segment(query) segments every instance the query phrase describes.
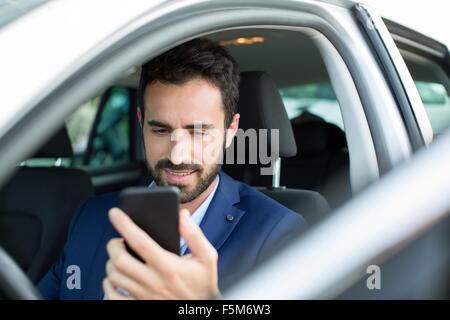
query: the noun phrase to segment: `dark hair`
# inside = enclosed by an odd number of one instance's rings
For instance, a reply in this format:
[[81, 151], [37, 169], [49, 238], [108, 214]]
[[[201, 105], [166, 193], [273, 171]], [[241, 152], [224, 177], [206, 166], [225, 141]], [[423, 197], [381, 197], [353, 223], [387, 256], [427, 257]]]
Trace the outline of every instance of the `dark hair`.
[[239, 87], [240, 75], [237, 63], [225, 48], [207, 39], [195, 39], [180, 45], [156, 57], [143, 65], [142, 68], [138, 92], [138, 103], [143, 115], [145, 111], [144, 100], [144, 95], [147, 85], [155, 81], [164, 82], [174, 84], [181, 84], [194, 78], [199, 77], [207, 80], [220, 89], [225, 113], [225, 124], [227, 128], [231, 122], [233, 116], [236, 112], [239, 95]]

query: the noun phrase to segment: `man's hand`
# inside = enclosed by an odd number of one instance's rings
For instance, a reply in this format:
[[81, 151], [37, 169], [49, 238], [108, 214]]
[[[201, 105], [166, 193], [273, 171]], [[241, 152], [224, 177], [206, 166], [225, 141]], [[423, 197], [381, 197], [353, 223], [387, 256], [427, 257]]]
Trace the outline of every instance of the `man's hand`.
[[[198, 225], [191, 221], [189, 213], [186, 209], [180, 210], [179, 228], [181, 236], [185, 239], [192, 253], [181, 257], [162, 248], [147, 234], [135, 224], [124, 212], [117, 208], [113, 208], [109, 212], [110, 221], [123, 238], [116, 238], [109, 241], [107, 247], [109, 259], [106, 265], [107, 276], [103, 282], [103, 288], [107, 299], [204, 299], [213, 298], [219, 296], [217, 268], [218, 253], [205, 237]], [[129, 254], [124, 245], [124, 240], [146, 262], [142, 263]], [[125, 290], [129, 295], [124, 295], [118, 288]]]

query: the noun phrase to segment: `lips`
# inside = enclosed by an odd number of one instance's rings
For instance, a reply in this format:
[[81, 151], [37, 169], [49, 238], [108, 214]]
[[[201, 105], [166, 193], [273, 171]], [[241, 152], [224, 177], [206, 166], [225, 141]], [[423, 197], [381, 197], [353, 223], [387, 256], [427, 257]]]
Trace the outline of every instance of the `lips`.
[[168, 183], [177, 184], [185, 184], [189, 182], [193, 177], [196, 171], [197, 170], [175, 170], [164, 168], [163, 170], [165, 173], [167, 180]]

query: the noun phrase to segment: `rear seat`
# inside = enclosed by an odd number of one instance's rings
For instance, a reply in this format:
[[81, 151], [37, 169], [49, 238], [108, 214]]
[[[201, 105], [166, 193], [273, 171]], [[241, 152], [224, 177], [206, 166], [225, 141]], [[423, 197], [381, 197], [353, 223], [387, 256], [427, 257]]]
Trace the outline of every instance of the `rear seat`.
[[298, 151], [297, 155], [294, 157], [283, 159], [282, 166], [281, 183], [287, 187], [314, 190], [320, 192], [328, 201], [333, 208], [337, 207], [350, 197], [351, 193], [349, 173], [349, 159], [345, 135], [343, 131], [335, 125], [324, 121], [318, 117], [312, 117], [307, 113], [301, 117], [294, 119], [292, 125]]
[[[268, 74], [258, 71], [241, 73], [240, 96], [238, 111], [241, 115], [240, 128], [245, 129], [266, 129], [279, 129], [279, 157], [290, 157], [296, 154], [297, 150], [290, 122], [277, 87]], [[259, 162], [255, 164], [229, 164], [223, 166], [224, 170], [234, 178], [256, 187], [265, 194], [292, 210], [300, 213], [310, 225], [319, 221], [328, 213], [329, 207], [324, 197], [317, 192], [309, 190], [290, 189], [272, 185], [272, 175], [260, 175], [260, 168], [264, 166]], [[266, 148], [270, 151], [270, 139], [268, 139]], [[246, 154], [248, 155], [249, 147], [247, 142], [246, 147]], [[284, 158], [281, 164], [282, 169], [284, 165]], [[303, 179], [299, 175], [297, 179]]]

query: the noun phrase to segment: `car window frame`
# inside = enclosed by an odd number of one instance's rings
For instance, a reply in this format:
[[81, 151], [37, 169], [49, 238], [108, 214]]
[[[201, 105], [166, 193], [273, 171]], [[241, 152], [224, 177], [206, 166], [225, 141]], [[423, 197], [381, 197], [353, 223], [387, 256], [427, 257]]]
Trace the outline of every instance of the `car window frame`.
[[[412, 55], [413, 57], [417, 56], [428, 61], [435, 63], [447, 76], [447, 80], [450, 79], [450, 51], [447, 46], [440, 42], [416, 31], [401, 25], [388, 19], [382, 18], [397, 47], [403, 59], [405, 60], [407, 56]], [[422, 117], [422, 114], [418, 115], [416, 113], [416, 118]], [[427, 115], [423, 121], [429, 120]], [[448, 86], [444, 85], [447, 90], [449, 92]], [[433, 131], [431, 130], [432, 137], [434, 137]], [[411, 75], [412, 80], [415, 81], [414, 77]]]
[[398, 109], [401, 114], [408, 133], [412, 148], [415, 151], [430, 143], [432, 139], [429, 122], [424, 119], [425, 111], [417, 92], [412, 84], [412, 78], [408, 76], [407, 68], [384, 23], [381, 18], [375, 14], [375, 10], [369, 6], [360, 4], [356, 4], [353, 9], [358, 20], [367, 37], [367, 41], [371, 44], [374, 53], [378, 59], [382, 67], [385, 78], [389, 85], [396, 99]]

